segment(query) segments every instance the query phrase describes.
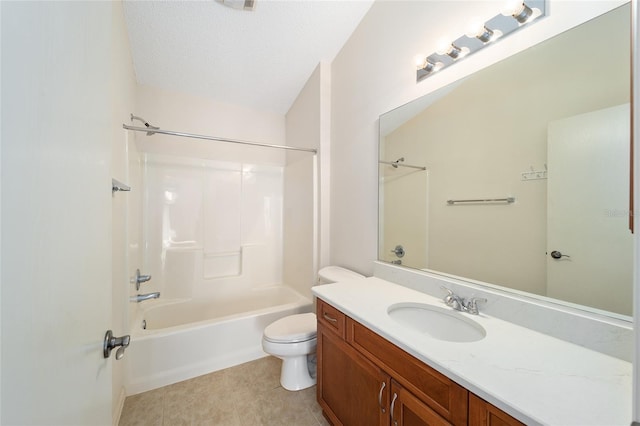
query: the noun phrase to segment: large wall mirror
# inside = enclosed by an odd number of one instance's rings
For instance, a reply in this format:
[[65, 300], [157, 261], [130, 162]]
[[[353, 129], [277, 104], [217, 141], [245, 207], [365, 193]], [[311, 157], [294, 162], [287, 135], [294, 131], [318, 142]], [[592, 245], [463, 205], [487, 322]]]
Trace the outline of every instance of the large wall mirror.
[[379, 260], [455, 276], [468, 280], [533, 294], [621, 316], [632, 315], [633, 236], [629, 229], [630, 157], [630, 7], [629, 3], [380, 117], [379, 216]]

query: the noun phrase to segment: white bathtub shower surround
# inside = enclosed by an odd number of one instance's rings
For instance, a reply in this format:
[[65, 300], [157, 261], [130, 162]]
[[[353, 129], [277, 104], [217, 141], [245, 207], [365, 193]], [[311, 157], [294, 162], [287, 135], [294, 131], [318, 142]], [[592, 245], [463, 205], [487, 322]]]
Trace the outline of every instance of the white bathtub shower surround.
[[[235, 296], [228, 295], [210, 300], [160, 300], [141, 305], [140, 313], [134, 322], [139, 325], [131, 332], [131, 343], [127, 351], [127, 394], [132, 395], [236, 365], [266, 356], [261, 347], [262, 332], [267, 325], [284, 316], [312, 311], [312, 301], [283, 285], [268, 288], [254, 289]], [[142, 329], [142, 320], [146, 320], [147, 330]]]
[[164, 298], [191, 298], [217, 291], [215, 287], [223, 283], [217, 279], [245, 277], [250, 270], [252, 278], [233, 283], [245, 289], [282, 284], [282, 230], [283, 164], [261, 165], [145, 154], [144, 165], [144, 178], [145, 198], [143, 204], [145, 270], [154, 277], [145, 290], [161, 291]]

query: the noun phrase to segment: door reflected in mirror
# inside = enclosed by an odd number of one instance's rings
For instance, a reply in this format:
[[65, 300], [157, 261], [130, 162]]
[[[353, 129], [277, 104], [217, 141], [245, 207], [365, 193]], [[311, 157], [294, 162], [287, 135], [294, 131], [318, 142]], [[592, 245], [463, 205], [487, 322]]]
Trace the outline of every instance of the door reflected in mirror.
[[[628, 228], [629, 217], [630, 131], [630, 5], [627, 4], [380, 117], [380, 192], [379, 259], [409, 267], [443, 273], [621, 315], [631, 315], [633, 256], [632, 235]], [[404, 248], [401, 259], [394, 251], [399, 244]]]

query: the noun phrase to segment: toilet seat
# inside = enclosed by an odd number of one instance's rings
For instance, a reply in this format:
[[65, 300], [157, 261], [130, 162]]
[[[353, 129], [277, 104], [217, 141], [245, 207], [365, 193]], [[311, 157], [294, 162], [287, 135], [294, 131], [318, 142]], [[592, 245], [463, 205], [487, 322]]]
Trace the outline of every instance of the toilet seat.
[[316, 338], [317, 332], [317, 326], [316, 315], [313, 313], [300, 314], [288, 316], [280, 319], [267, 326], [264, 331], [264, 339], [270, 342], [277, 343], [296, 343], [308, 341]]

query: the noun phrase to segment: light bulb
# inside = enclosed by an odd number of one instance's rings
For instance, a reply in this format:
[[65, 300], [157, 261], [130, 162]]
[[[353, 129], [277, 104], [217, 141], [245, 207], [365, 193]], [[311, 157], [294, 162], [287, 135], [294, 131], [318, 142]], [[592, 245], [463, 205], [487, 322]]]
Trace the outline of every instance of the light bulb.
[[440, 55], [447, 55], [451, 48], [451, 43], [446, 39], [440, 39], [437, 44], [436, 53]]
[[523, 24], [528, 22], [532, 18], [533, 10], [526, 5], [523, 0], [508, 0], [505, 4], [502, 10], [502, 14], [505, 16], [511, 16], [516, 19], [519, 24]]
[[507, 16], [513, 16], [517, 13], [521, 11], [524, 5], [524, 4], [523, 0], [507, 0], [504, 4], [502, 9], [501, 11], [502, 15]]
[[474, 38], [483, 33], [485, 27], [484, 22], [483, 22], [479, 19], [475, 19], [471, 20], [468, 25], [465, 35], [470, 38]]
[[418, 54], [414, 56], [414, 59], [416, 67], [420, 69], [423, 68], [424, 68], [426, 62], [426, 58], [424, 54]]

